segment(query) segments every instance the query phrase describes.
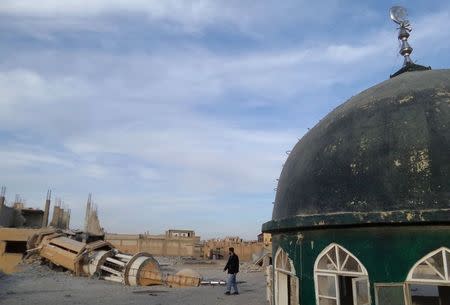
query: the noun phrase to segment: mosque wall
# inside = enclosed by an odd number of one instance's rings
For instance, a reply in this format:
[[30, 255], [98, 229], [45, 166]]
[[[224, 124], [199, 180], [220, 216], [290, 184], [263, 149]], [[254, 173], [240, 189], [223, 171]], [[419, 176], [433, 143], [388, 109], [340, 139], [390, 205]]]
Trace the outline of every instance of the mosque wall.
[[409, 272], [416, 262], [429, 253], [441, 247], [450, 247], [450, 226], [429, 226], [401, 226], [359, 227], [336, 229], [306, 230], [293, 233], [279, 234], [273, 234], [273, 256], [279, 247], [285, 250], [292, 261], [300, 281], [299, 292], [301, 304], [316, 304], [314, 280], [314, 262], [323, 249], [332, 243], [336, 243], [345, 248], [358, 258], [367, 270], [371, 286], [371, 302], [375, 305], [374, 283], [404, 283]]

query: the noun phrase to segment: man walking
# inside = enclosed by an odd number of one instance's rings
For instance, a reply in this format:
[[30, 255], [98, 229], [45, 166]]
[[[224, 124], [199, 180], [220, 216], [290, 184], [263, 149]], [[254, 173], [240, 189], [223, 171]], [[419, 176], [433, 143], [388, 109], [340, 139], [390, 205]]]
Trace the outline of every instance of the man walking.
[[224, 271], [228, 271], [227, 287], [227, 291], [225, 293], [226, 295], [230, 295], [231, 289], [232, 286], [234, 291], [232, 294], [235, 295], [239, 294], [237, 287], [236, 279], [236, 275], [239, 271], [239, 258], [234, 252], [234, 248], [230, 246], [229, 251], [229, 258], [227, 263], [224, 269]]

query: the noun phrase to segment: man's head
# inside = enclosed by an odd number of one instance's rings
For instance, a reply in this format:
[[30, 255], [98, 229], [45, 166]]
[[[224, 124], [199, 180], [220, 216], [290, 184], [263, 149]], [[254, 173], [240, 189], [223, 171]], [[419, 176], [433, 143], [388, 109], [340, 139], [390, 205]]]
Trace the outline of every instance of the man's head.
[[234, 249], [235, 248], [231, 247], [229, 249], [229, 255], [233, 255], [234, 253]]

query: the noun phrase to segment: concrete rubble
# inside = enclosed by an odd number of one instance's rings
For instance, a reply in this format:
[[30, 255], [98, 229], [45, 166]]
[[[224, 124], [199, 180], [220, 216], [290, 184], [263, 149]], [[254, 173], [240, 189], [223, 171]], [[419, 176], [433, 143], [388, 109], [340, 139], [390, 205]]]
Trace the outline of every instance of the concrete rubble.
[[84, 276], [93, 277], [132, 286], [166, 285], [172, 287], [200, 286], [201, 276], [197, 273], [189, 269], [183, 270], [176, 274], [164, 274], [157, 260], [149, 253], [142, 252], [131, 255], [120, 252], [109, 243], [100, 239], [89, 241], [89, 237], [84, 234], [75, 234], [53, 229], [43, 229], [30, 238], [27, 245], [28, 251], [27, 257], [33, 256], [38, 256], [45, 262], [52, 266], [59, 266], [70, 271], [77, 276]]
[[[218, 253], [215, 258], [224, 257], [229, 246], [236, 246], [237, 251], [242, 255], [242, 270], [246, 273], [260, 271], [262, 268], [249, 262], [252, 258], [259, 257], [266, 246], [259, 242], [244, 242], [238, 237], [202, 243], [192, 230], [169, 229], [164, 235], [150, 235], [149, 232], [137, 235], [123, 234], [107, 234], [100, 225], [97, 206], [93, 203], [91, 194], [88, 195], [83, 230], [69, 230], [70, 216], [71, 212], [60, 198], [56, 198], [51, 214], [51, 190], [46, 193], [44, 209], [34, 209], [26, 207], [25, 200], [18, 195], [7, 204], [5, 199], [6, 187], [1, 187], [0, 192], [0, 270], [8, 274], [0, 273], [0, 278], [6, 278], [17, 272], [20, 274], [9, 279], [19, 278], [23, 281], [27, 277], [26, 273], [30, 272], [30, 277], [47, 278], [65, 282], [74, 277], [89, 285], [101, 279], [110, 284], [120, 283], [124, 289], [137, 289], [144, 286], [163, 285], [167, 287], [195, 287], [206, 286], [212, 290], [217, 289], [226, 284], [225, 275], [217, 277], [221, 272], [223, 261], [214, 259], [211, 253]], [[26, 265], [19, 265], [22, 259], [25, 258]], [[51, 271], [38, 263], [50, 266]], [[203, 274], [193, 270], [191, 266]], [[250, 278], [257, 276], [249, 274]], [[215, 251], [208, 251], [209, 247]], [[59, 270], [64, 272], [54, 272]]]
[[[22, 259], [22, 256], [26, 250], [26, 246], [27, 240], [41, 228], [46, 228], [49, 224], [50, 209], [51, 191], [48, 189], [47, 193], [44, 210], [27, 207], [26, 202], [20, 195], [16, 194], [15, 199], [10, 201], [7, 205], [6, 198], [6, 187], [2, 186], [0, 190], [0, 270], [6, 273], [16, 272], [16, 268]], [[59, 229], [68, 229], [70, 221], [70, 209], [67, 209], [61, 199], [56, 199], [56, 203], [54, 207], [50, 226]]]
[[[163, 304], [178, 305], [193, 305], [210, 304], [233, 305], [237, 304], [256, 305], [266, 304], [265, 297], [264, 273], [240, 273], [238, 278], [241, 295], [237, 297], [223, 295], [225, 287], [221, 285], [202, 285], [198, 287], [178, 288], [171, 288], [159, 285], [149, 286], [127, 286], [104, 280], [100, 280], [90, 277], [79, 277], [68, 271], [62, 272], [50, 269], [48, 265], [42, 265], [39, 257], [35, 261], [19, 265], [18, 271], [9, 275], [0, 275], [0, 305], [21, 305], [25, 304], [42, 305], [73, 304], [73, 305], [86, 304], [95, 305], [116, 304], [153, 305]], [[193, 269], [199, 272], [209, 281], [226, 279], [226, 275], [223, 271], [224, 261], [216, 261], [211, 264], [200, 264]], [[162, 268], [162, 272], [176, 273], [185, 268], [191, 268], [190, 265], [176, 264]]]

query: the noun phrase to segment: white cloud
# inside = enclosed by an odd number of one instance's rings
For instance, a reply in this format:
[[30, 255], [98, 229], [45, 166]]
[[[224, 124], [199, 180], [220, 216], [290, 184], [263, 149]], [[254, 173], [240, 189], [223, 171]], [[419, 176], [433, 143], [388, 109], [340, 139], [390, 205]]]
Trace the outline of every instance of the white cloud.
[[146, 167], [141, 167], [143, 168], [139, 168], [138, 172], [140, 177], [143, 179], [148, 180], [157, 180], [160, 176], [156, 170], [152, 168]]
[[103, 166], [101, 166], [97, 164], [89, 164], [81, 168], [81, 173], [80, 178], [83, 176], [85, 176], [93, 178], [105, 178], [108, 174], [109, 173], [108, 169]]
[[0, 148], [0, 159], [4, 161], [2, 166], [7, 168], [9, 170], [14, 170], [23, 167], [27, 167], [31, 166], [35, 167], [50, 166], [57, 166], [65, 168], [73, 168], [74, 164], [70, 161], [64, 158], [59, 157], [46, 153], [38, 152], [34, 152], [19, 150], [15, 150]]
[[66, 77], [53, 82], [44, 78], [44, 77], [35, 71], [24, 69], [11, 69], [13, 70], [0, 71], [0, 90], [1, 94], [0, 105], [3, 107], [15, 104], [32, 103], [45, 103], [54, 102], [55, 100], [67, 98], [76, 90], [77, 90], [75, 80]]
[[[109, 30], [116, 27], [112, 25], [106, 26], [104, 22], [99, 22], [98, 18], [133, 15], [146, 18], [151, 21], [176, 27], [186, 32], [197, 33], [207, 27], [221, 26], [225, 27], [229, 26], [252, 35], [264, 37], [263, 28], [265, 32], [274, 30], [273, 24], [313, 22], [317, 24], [329, 22], [331, 18], [340, 8], [337, 0], [331, 0], [314, 3], [307, 1], [245, 1], [231, 0], [227, 1], [215, 0], [188, 0], [184, 1], [170, 0], [69, 0], [62, 1], [54, 0], [43, 0], [38, 2], [23, 0], [3, 0], [0, 9], [0, 14], [7, 16], [27, 18], [26, 23], [31, 26], [37, 26], [50, 31], [73, 28], [96, 31], [104, 29]], [[14, 25], [26, 30], [21, 24]], [[86, 28], [86, 24], [93, 25]], [[266, 20], [271, 20], [270, 25]], [[36, 37], [42, 34], [36, 33]]]
[[[160, 179], [176, 185], [178, 189], [208, 193], [234, 189], [244, 192], [255, 192], [261, 190], [261, 186], [271, 184], [276, 176], [285, 157], [279, 151], [287, 150], [295, 140], [293, 133], [285, 132], [266, 132], [245, 130], [232, 128], [200, 118], [185, 118], [182, 125], [174, 128], [164, 130], [163, 126], [148, 126], [130, 127], [122, 126], [118, 128], [99, 130], [81, 138], [70, 138], [66, 143], [67, 148], [80, 156], [89, 155], [117, 154], [143, 162], [155, 164], [164, 170], [157, 175], [153, 169], [139, 168], [134, 169], [142, 179]], [[168, 120], [169, 125], [172, 119]]]
[[[77, 126], [83, 117], [79, 103], [76, 107], [73, 103], [73, 100], [81, 100], [81, 97], [85, 98], [90, 94], [89, 91], [92, 87], [86, 85], [81, 78], [74, 78], [69, 75], [54, 77], [44, 75], [45, 71], [38, 71], [26, 68], [8, 69], [0, 69], [0, 128], [3, 130], [25, 130], [32, 133], [37, 133], [41, 130], [51, 134], [62, 132], [73, 127], [80, 128]], [[77, 123], [73, 124], [75, 119]]]
[[145, 13], [154, 18], [173, 18], [178, 17], [187, 18], [195, 20], [206, 19], [216, 15], [216, 11], [217, 2], [201, 0], [193, 1], [183, 1], [183, 2], [171, 0], [164, 1], [150, 0], [134, 0], [130, 1], [118, 0], [67, 0], [63, 2], [55, 0], [44, 0], [37, 3], [25, 0], [7, 1], [2, 2], [1, 12], [13, 15], [32, 16], [48, 17], [57, 16], [96, 16], [104, 14], [133, 12], [138, 13]]

